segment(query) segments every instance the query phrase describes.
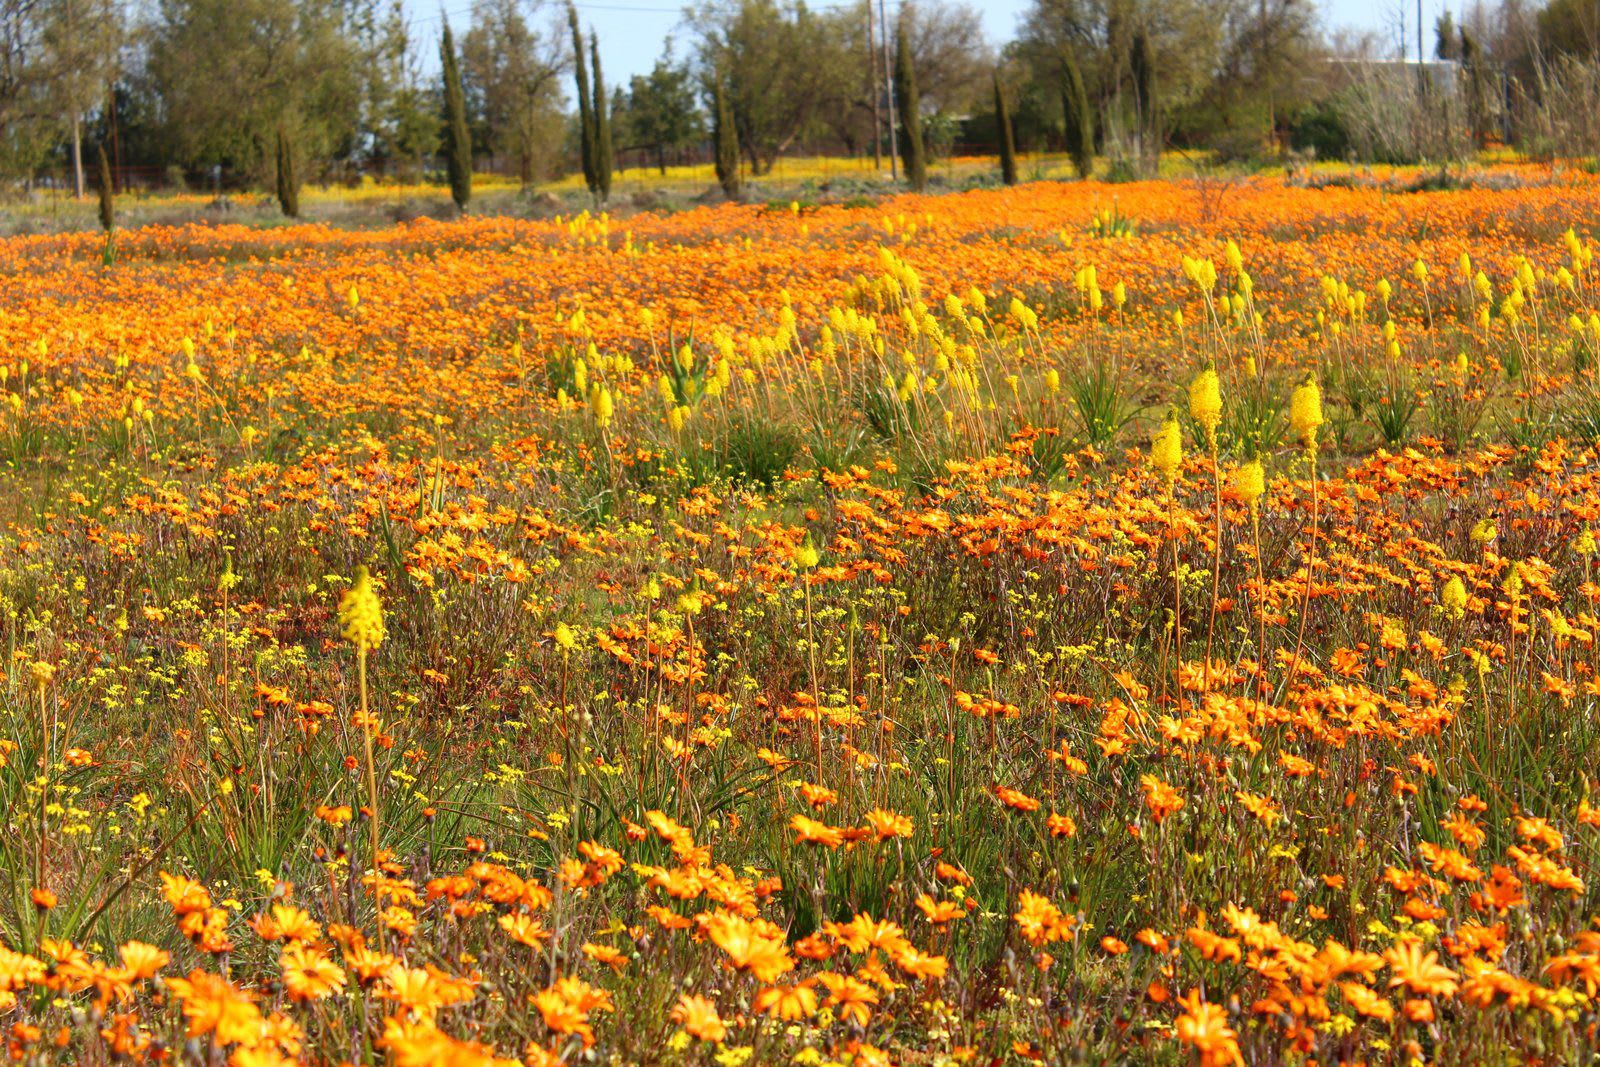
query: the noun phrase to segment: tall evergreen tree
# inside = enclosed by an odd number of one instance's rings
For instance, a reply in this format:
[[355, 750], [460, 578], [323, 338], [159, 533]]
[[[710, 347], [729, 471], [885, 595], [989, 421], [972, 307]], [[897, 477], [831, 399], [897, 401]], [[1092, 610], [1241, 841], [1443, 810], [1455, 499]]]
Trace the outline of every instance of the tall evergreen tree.
[[467, 111], [459, 63], [450, 27], [446, 22], [441, 39], [441, 59], [444, 82], [444, 98], [446, 114], [445, 137], [447, 168], [452, 197], [460, 211], [465, 212], [471, 196], [473, 159], [471, 136], [467, 121]]
[[112, 171], [104, 144], [100, 143], [98, 147], [97, 171], [98, 170], [99, 217], [102, 227], [109, 236], [115, 228], [115, 203]]
[[299, 179], [292, 136], [285, 124], [280, 123], [277, 129], [276, 170], [276, 195], [283, 214], [290, 218], [298, 218], [300, 213], [299, 200]]
[[909, 9], [903, 7], [897, 33], [897, 49], [894, 70], [894, 86], [901, 127], [900, 136], [901, 155], [907, 181], [915, 191], [926, 189], [926, 165], [918, 91], [911, 51]]
[[1129, 70], [1134, 84], [1135, 100], [1135, 116], [1138, 133], [1138, 143], [1144, 169], [1153, 175], [1159, 163], [1160, 137], [1153, 51], [1148, 31], [1142, 25], [1134, 35], [1129, 52]]
[[590, 43], [590, 56], [593, 75], [591, 108], [593, 112], [595, 192], [602, 203], [609, 198], [614, 167], [614, 150], [612, 134], [611, 109], [606, 96], [596, 36], [591, 30]]
[[999, 71], [995, 70], [993, 80], [995, 109], [1002, 181], [1007, 185], [1015, 185], [1018, 180], [1018, 174], [1014, 135], [1007, 99], [1000, 78]]
[[713, 116], [716, 177], [725, 195], [730, 199], [737, 199], [740, 193], [739, 146], [733, 113], [724, 81], [719, 71], [715, 77], [713, 92]]
[[1063, 70], [1062, 97], [1064, 120], [1065, 146], [1080, 177], [1087, 178], [1092, 174], [1094, 161], [1094, 116], [1080, 67], [1071, 49], [1063, 51], [1061, 58]]
[[588, 189], [593, 193], [598, 191], [596, 160], [597, 150], [593, 103], [591, 95], [583, 40], [575, 5], [568, 3], [568, 17], [573, 43], [575, 76], [579, 113], [581, 167]]

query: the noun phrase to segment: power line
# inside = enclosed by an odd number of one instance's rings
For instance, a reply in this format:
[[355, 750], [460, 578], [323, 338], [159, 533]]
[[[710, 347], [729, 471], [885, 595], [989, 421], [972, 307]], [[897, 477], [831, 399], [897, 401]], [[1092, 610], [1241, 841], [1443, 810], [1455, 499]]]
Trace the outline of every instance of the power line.
[[[649, 7], [621, 4], [589, 3], [578, 3], [574, 5], [581, 11], [599, 11], [611, 13], [647, 14], [681, 16], [684, 8], [676, 4], [668, 8]], [[434, 23], [449, 19], [470, 16], [478, 4], [472, 4], [462, 8], [424, 15], [414, 15], [409, 20], [412, 25]]]

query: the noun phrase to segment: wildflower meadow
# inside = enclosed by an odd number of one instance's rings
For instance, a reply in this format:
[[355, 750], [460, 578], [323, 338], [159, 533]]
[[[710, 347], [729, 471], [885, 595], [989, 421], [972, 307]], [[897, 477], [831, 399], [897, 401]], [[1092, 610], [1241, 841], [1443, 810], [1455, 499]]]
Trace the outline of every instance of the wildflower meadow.
[[692, 1065], [1309, 1064], [1581, 1064], [1600, 1056], [1600, 585], [1595, 575], [1600, 504], [1600, 177], [1529, 163], [1442, 185], [1252, 179], [1034, 184], [829, 205], [798, 201], [533, 220], [474, 216], [354, 229], [193, 223], [78, 234], [0, 238], [0, 704], [0, 1032], [15, 1063]]

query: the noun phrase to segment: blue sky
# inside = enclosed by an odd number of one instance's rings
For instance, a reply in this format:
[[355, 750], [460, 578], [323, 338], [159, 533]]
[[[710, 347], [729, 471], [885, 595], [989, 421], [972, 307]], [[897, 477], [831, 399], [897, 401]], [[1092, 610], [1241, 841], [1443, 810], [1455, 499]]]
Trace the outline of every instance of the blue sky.
[[[677, 33], [676, 50], [681, 56], [690, 43], [681, 27], [683, 0], [580, 0], [577, 6], [585, 27], [592, 25], [598, 34], [606, 79], [613, 84], [624, 84], [632, 74], [647, 72], [661, 53], [665, 37]], [[1396, 13], [1404, 3], [1409, 41], [1414, 41], [1416, 0], [1323, 0], [1319, 6], [1325, 26], [1387, 31], [1396, 24]], [[434, 38], [439, 31], [441, 10], [459, 35], [470, 21], [471, 0], [404, 0], [412, 14], [414, 34], [425, 41]], [[1030, 5], [1030, 0], [969, 0], [982, 11], [991, 40], [1001, 44], [1013, 36], [1018, 18]], [[1423, 0], [1423, 20], [1428, 27], [1446, 6], [1460, 7], [1460, 0]], [[899, 6], [897, 0], [883, 0], [891, 12]], [[829, 6], [830, 0], [810, 0], [815, 7]], [[430, 60], [435, 52], [426, 48], [423, 55]], [[1431, 32], [1425, 46], [1431, 48]]]

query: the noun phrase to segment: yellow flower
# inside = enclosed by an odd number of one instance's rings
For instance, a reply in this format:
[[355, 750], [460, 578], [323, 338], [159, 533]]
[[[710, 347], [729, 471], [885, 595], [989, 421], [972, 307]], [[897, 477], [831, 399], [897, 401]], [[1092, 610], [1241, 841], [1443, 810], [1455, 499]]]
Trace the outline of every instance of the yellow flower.
[[1308, 453], [1315, 453], [1317, 444], [1316, 437], [1318, 428], [1324, 424], [1320, 389], [1314, 377], [1309, 377], [1292, 393], [1290, 409], [1290, 423], [1298, 438]]
[[814, 569], [820, 563], [820, 556], [808, 533], [804, 541], [794, 549], [793, 556], [794, 561], [798, 567], [804, 570]]
[[367, 568], [361, 565], [357, 570], [353, 584], [341, 597], [338, 607], [338, 620], [344, 637], [362, 651], [371, 651], [380, 646], [385, 636], [382, 607]]
[[1231, 237], [1226, 243], [1224, 250], [1225, 259], [1230, 269], [1236, 272], [1242, 270], [1243, 266], [1242, 252], [1238, 244]]
[[1216, 430], [1220, 423], [1222, 412], [1222, 404], [1218, 377], [1214, 368], [1208, 365], [1191, 383], [1189, 389], [1189, 406], [1191, 415], [1204, 431], [1208, 448], [1215, 452], [1216, 444]]
[[1498, 528], [1493, 518], [1485, 518], [1478, 521], [1473, 527], [1470, 533], [1470, 537], [1473, 542], [1483, 546], [1498, 536]]
[[1258, 510], [1260, 498], [1264, 495], [1265, 487], [1264, 471], [1259, 459], [1252, 459], [1233, 471], [1232, 487], [1235, 494], [1247, 504], [1253, 514]]
[[1524, 588], [1524, 581], [1522, 576], [1523, 568], [1521, 562], [1513, 564], [1507, 577], [1502, 585], [1502, 589], [1508, 596], [1513, 598], [1520, 597]]
[[600, 385], [591, 395], [591, 409], [597, 424], [603, 429], [609, 425], [614, 413], [614, 402], [610, 389]]
[[1170, 487], [1175, 481], [1183, 460], [1182, 447], [1182, 437], [1175, 410], [1169, 409], [1161, 425], [1153, 436], [1151, 448], [1151, 463], [1164, 477]]
[[1440, 608], [1447, 618], [1458, 621], [1465, 613], [1468, 601], [1467, 592], [1461, 579], [1453, 575], [1444, 585], [1440, 592]]
[[35, 661], [30, 666], [30, 671], [36, 687], [41, 691], [47, 688], [53, 679], [56, 672], [55, 665], [42, 661]]
[[573, 651], [577, 645], [577, 640], [574, 631], [565, 623], [557, 623], [553, 635], [556, 644], [565, 651]]

